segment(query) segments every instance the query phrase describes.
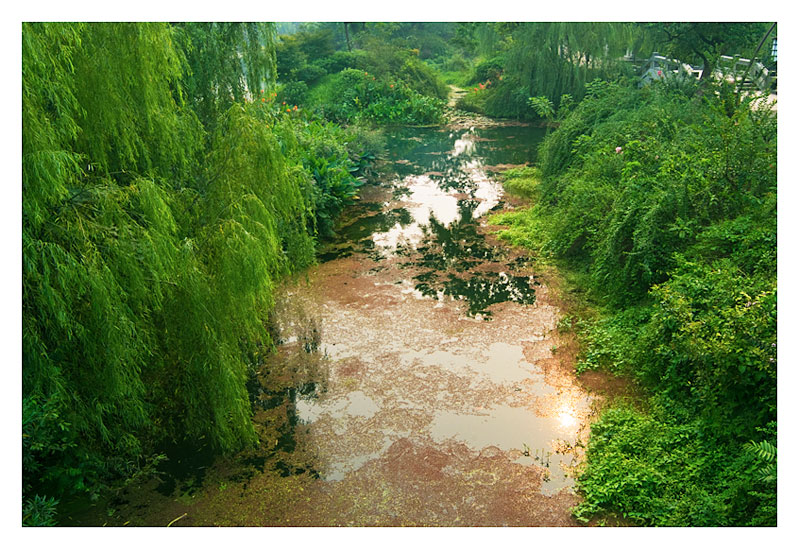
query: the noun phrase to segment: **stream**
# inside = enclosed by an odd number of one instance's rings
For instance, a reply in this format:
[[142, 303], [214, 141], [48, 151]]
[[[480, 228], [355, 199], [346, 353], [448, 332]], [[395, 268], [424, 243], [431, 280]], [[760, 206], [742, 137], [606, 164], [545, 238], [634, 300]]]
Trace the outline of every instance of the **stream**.
[[504, 209], [503, 191], [495, 176], [500, 170], [532, 162], [544, 129], [525, 126], [501, 126], [489, 128], [437, 129], [404, 129], [389, 136], [392, 176], [363, 189], [360, 203], [350, 211], [340, 229], [341, 239], [326, 249], [323, 262], [309, 274], [309, 281], [289, 290], [290, 299], [303, 304], [304, 315], [317, 318], [319, 351], [328, 360], [325, 390], [295, 397], [298, 425], [315, 457], [314, 467], [326, 491], [370, 503], [362, 512], [335, 512], [337, 525], [574, 525], [568, 508], [576, 503], [572, 470], [578, 461], [575, 446], [588, 424], [592, 399], [554, 355], [558, 345], [557, 325], [561, 314], [538, 277], [534, 260], [497, 243], [485, 226], [487, 214]]
[[280, 289], [270, 332], [279, 352], [264, 358], [249, 386], [259, 447], [225, 458], [179, 443], [151, 481], [126, 488], [105, 504], [65, 517], [65, 523], [79, 525], [278, 526], [577, 526], [569, 509], [578, 503], [574, 476], [600, 394], [589, 391], [574, 375], [575, 338], [558, 330], [562, 303], [533, 258], [498, 242], [487, 220], [491, 214], [510, 207], [496, 174], [508, 168], [532, 163], [545, 129], [515, 124], [473, 127], [464, 123], [443, 128], [400, 129], [389, 135], [389, 166], [377, 182], [361, 187], [360, 200], [341, 217], [338, 240], [323, 249], [320, 264]]

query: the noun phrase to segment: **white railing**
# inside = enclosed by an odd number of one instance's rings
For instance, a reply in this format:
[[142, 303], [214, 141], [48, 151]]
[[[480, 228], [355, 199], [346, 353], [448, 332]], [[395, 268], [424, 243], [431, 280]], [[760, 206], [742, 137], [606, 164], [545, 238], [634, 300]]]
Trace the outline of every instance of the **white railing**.
[[[721, 56], [718, 64], [712, 74], [717, 78], [726, 79], [730, 82], [745, 82], [750, 81], [756, 87], [763, 91], [769, 90], [772, 84], [772, 77], [768, 69], [760, 62], [742, 58], [738, 56]], [[699, 79], [702, 74], [703, 68], [689, 65], [675, 59], [671, 59], [654, 52], [650, 58], [642, 66], [640, 80], [641, 85], [648, 84], [653, 81], [675, 76]]]

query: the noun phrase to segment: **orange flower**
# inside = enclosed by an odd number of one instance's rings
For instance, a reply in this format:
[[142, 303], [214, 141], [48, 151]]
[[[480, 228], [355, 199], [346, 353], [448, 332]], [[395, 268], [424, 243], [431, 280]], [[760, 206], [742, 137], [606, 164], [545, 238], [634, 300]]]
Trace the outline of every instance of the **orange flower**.
[[264, 93], [264, 89], [261, 89], [260, 92], [261, 93], [263, 94]]
[[390, 84], [390, 88], [393, 88], [394, 86], [394, 84]]
[[297, 111], [298, 107], [295, 105], [293, 108], [294, 111]]
[[265, 102], [265, 98], [262, 97], [261, 100], [263, 102]]
[[291, 109], [287, 108], [286, 111], [288, 113], [292, 112], [291, 111]]

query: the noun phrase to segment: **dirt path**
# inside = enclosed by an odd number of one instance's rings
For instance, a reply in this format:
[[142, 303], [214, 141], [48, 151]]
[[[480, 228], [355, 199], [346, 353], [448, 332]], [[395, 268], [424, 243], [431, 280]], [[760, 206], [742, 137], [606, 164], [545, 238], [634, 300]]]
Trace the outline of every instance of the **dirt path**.
[[448, 100], [447, 106], [454, 109], [458, 101], [461, 97], [467, 93], [466, 90], [453, 85], [449, 85], [450, 90], [450, 94]]

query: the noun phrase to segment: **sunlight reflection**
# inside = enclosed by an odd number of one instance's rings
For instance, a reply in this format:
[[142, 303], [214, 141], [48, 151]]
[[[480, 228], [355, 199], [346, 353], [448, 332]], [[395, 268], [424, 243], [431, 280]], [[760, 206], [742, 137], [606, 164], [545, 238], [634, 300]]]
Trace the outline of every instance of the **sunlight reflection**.
[[565, 406], [560, 411], [558, 415], [558, 419], [559, 423], [562, 428], [570, 428], [576, 426], [578, 422], [577, 416], [575, 411], [571, 407]]

